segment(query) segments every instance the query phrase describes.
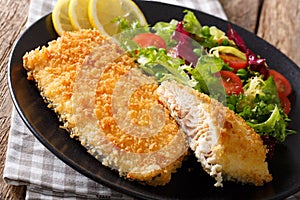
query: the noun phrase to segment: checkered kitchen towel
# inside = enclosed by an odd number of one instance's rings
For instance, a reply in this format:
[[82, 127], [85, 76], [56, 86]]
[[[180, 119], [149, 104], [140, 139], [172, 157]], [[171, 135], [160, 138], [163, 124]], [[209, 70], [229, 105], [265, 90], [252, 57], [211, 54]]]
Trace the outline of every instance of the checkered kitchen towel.
[[[102, 199], [132, 199], [132, 198], [114, 191], [97, 183], [75, 171], [56, 157], [41, 144], [33, 135], [23, 122], [14, 108], [12, 115], [11, 129], [9, 135], [8, 147], [3, 177], [8, 184], [17, 185], [23, 185], [27, 186], [26, 195], [26, 199]], [[182, 5], [189, 8], [198, 9], [221, 18], [226, 19], [226, 17], [221, 6], [217, 0], [160, 0], [160, 2], [168, 3], [178, 5]], [[30, 5], [27, 27], [43, 16], [51, 12], [55, 4], [56, 0], [31, 0]]]

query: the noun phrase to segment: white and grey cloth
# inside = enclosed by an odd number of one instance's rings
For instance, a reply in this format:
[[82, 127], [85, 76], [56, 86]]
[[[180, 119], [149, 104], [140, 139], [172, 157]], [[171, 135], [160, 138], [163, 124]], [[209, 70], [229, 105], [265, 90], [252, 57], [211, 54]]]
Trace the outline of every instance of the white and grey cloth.
[[[64, 199], [115, 199], [124, 200], [133, 198], [112, 190], [84, 176], [67, 165], [54, 155], [39, 142], [25, 125], [14, 108], [12, 114], [11, 128], [9, 133], [8, 146], [3, 177], [8, 184], [17, 185], [26, 185], [26, 199], [41, 199], [45, 200]], [[157, 1], [170, 4], [179, 5], [202, 11], [226, 20], [226, 16], [218, 0], [155, 0]], [[31, 0], [30, 5], [28, 19], [26, 26], [28, 27], [43, 16], [51, 12], [57, 0]]]

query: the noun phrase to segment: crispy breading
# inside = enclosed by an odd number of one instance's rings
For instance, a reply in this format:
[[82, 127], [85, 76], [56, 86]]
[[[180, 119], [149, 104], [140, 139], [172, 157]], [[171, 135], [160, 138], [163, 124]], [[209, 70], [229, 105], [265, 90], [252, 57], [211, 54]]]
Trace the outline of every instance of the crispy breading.
[[[187, 133], [190, 147], [206, 171], [217, 180], [216, 186], [222, 186], [222, 179], [261, 185], [272, 180], [265, 160], [267, 151], [260, 137], [246, 124], [244, 120], [215, 100], [188, 87], [183, 86], [175, 82], [165, 82], [159, 87], [154, 79], [143, 74], [137, 67], [132, 58], [122, 52], [119, 47], [108, 38], [102, 36], [100, 32], [95, 30], [81, 30], [76, 32], [68, 32], [56, 40], [49, 42], [48, 47], [44, 46], [25, 54], [23, 58], [24, 67], [28, 72], [28, 79], [36, 81], [41, 94], [50, 107], [57, 113], [65, 128], [70, 131], [72, 137], [78, 138], [88, 151], [105, 165], [118, 171], [121, 176], [151, 185], [164, 185], [170, 181], [172, 172], [176, 172], [187, 152], [187, 139], [181, 128]], [[180, 126], [179, 127], [170, 115], [174, 117]], [[159, 99], [166, 105], [160, 104]]]
[[[93, 49], [105, 42], [108, 39], [98, 31], [94, 30], [82, 30], [77, 32], [66, 32], [59, 38], [48, 43], [48, 46], [39, 47], [25, 54], [23, 58], [23, 66], [28, 72], [28, 79], [36, 81], [41, 94], [49, 104], [49, 105], [54, 111], [60, 115], [61, 120], [71, 123], [72, 104], [71, 100], [75, 78], [79, 69], [81, 68], [86, 56], [90, 55]], [[73, 126], [70, 124], [64, 124], [67, 126]]]
[[[113, 153], [105, 157], [105, 162], [112, 166], [117, 166], [120, 173], [131, 179], [142, 181], [150, 185], [164, 185], [170, 181], [172, 172], [176, 171], [176, 168], [180, 167], [183, 159], [187, 152], [188, 147], [185, 135], [179, 128], [174, 119], [170, 117], [169, 111], [159, 103], [156, 92], [158, 85], [154, 78], [146, 75], [141, 71], [129, 56], [125, 55], [106, 67], [102, 73], [96, 91], [95, 110], [102, 137], [104, 137], [112, 144], [111, 148]], [[91, 141], [92, 145], [96, 147], [98, 153], [105, 154], [100, 145], [93, 145], [95, 141]]]
[[260, 186], [267, 182], [271, 181], [272, 177], [268, 170], [268, 165], [265, 160], [267, 151], [260, 136], [250, 127], [246, 123], [242, 118], [216, 100], [189, 87], [184, 86], [174, 81], [164, 81], [158, 89], [159, 99], [169, 108], [172, 115], [180, 125], [188, 136], [190, 146], [198, 160], [202, 165], [205, 171], [216, 179], [217, 183], [214, 186], [222, 186], [222, 179], [226, 180], [235, 181], [243, 183], [249, 183]]
[[185, 134], [179, 128], [174, 119], [170, 117], [168, 110], [159, 103], [156, 93], [158, 85], [154, 79], [143, 74], [137, 67], [132, 58], [122, 52], [117, 45], [95, 30], [82, 30], [66, 33], [56, 40], [50, 42], [48, 47], [37, 48], [24, 56], [24, 68], [28, 70], [28, 79], [36, 81], [41, 94], [64, 123], [64, 128], [70, 131], [72, 137], [76, 137], [87, 148], [88, 152], [100, 160], [102, 164], [118, 171], [121, 176], [154, 186], [159, 185], [164, 185], [170, 181], [172, 172], [176, 171], [187, 153], [188, 147]]

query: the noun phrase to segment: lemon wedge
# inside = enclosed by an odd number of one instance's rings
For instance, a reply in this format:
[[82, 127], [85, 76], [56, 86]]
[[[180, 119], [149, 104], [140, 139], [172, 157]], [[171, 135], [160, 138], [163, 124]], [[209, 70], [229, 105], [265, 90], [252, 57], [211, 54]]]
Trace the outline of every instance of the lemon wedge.
[[119, 27], [117, 23], [111, 22], [118, 17], [122, 17], [126, 18], [130, 22], [139, 21], [141, 25], [146, 25], [147, 23], [144, 15], [137, 5], [131, 0], [89, 0], [88, 11], [89, 21], [93, 27], [98, 29], [104, 34], [112, 36], [119, 33]]
[[72, 31], [74, 30], [69, 17], [68, 12], [69, 4], [70, 0], [58, 0], [57, 3], [56, 3], [52, 13], [52, 19], [54, 28], [58, 34], [59, 35], [60, 35], [65, 31]]
[[88, 4], [89, 0], [70, 0], [68, 12], [70, 19], [72, 25], [75, 30], [86, 29], [92, 28], [91, 24], [90, 24], [88, 16]]

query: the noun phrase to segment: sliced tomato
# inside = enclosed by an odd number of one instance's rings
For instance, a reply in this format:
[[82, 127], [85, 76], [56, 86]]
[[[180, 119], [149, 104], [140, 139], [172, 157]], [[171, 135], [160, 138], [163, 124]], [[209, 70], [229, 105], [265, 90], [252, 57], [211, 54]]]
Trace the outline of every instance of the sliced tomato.
[[242, 60], [242, 59], [230, 54], [219, 54], [219, 57], [223, 59], [225, 63], [226, 63], [235, 70], [234, 71], [235, 73], [238, 69], [242, 69], [244, 68], [248, 65], [246, 60]]
[[283, 109], [284, 113], [288, 115], [291, 109], [291, 103], [287, 96], [283, 95], [279, 95], [279, 97], [282, 109]]
[[153, 33], [143, 33], [136, 35], [132, 40], [135, 42], [140, 46], [144, 48], [151, 46], [154, 46], [158, 48], [166, 48], [166, 44], [164, 40], [159, 36]]
[[227, 94], [230, 95], [238, 95], [243, 93], [243, 87], [241, 79], [234, 73], [229, 71], [221, 70], [220, 73], [222, 79], [222, 83], [224, 87]]
[[286, 96], [290, 95], [292, 91], [292, 89], [291, 85], [287, 79], [280, 73], [275, 70], [271, 69], [270, 68], [269, 73], [272, 77], [273, 76], [276, 86], [277, 90], [279, 95]]

